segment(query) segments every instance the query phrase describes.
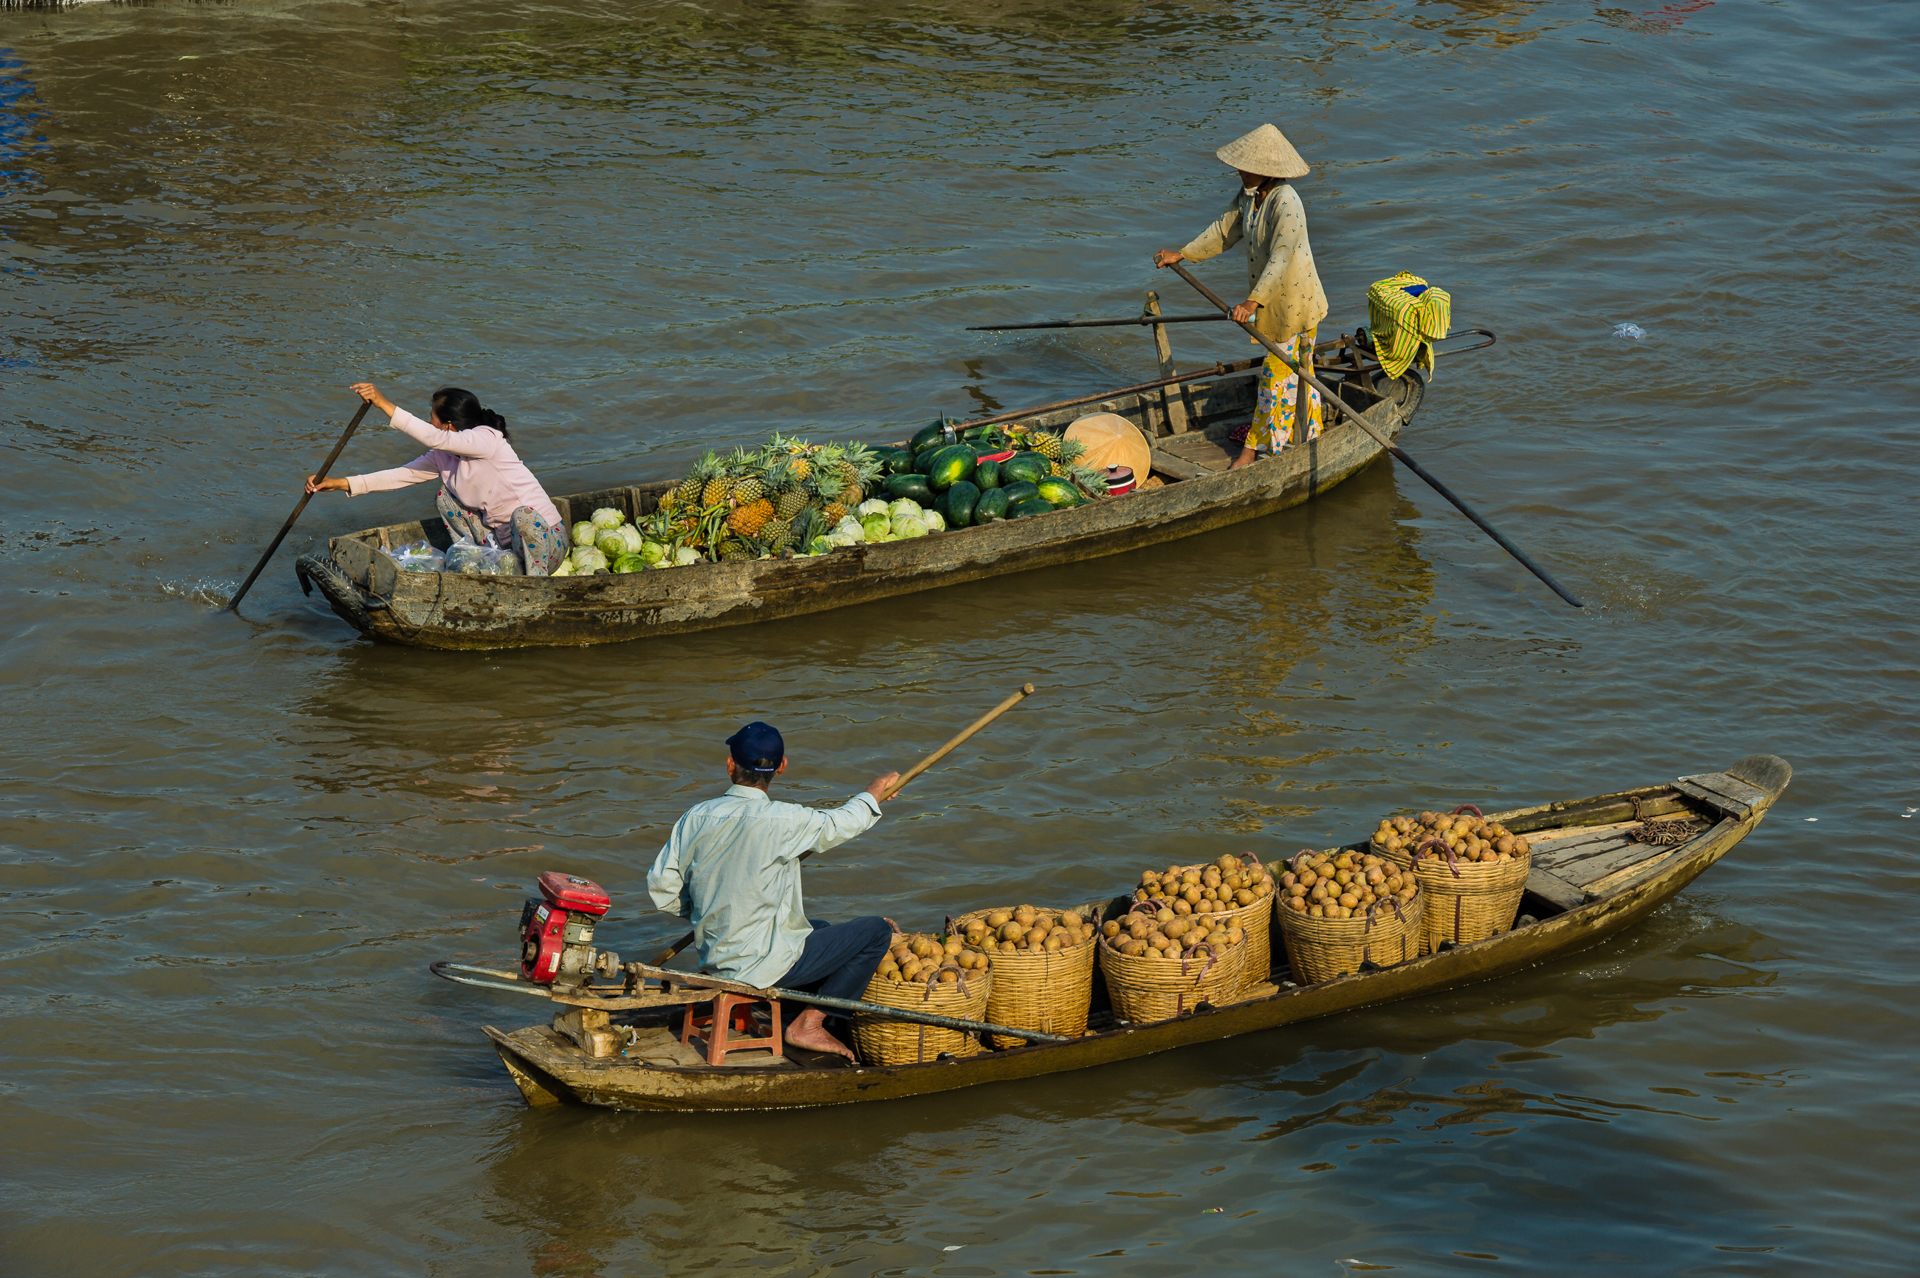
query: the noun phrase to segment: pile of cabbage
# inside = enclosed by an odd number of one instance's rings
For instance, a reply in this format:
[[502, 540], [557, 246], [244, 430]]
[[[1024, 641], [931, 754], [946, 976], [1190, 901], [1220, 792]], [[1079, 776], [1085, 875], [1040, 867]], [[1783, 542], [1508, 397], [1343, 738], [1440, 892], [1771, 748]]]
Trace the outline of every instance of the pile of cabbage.
[[912, 499], [903, 498], [890, 502], [877, 498], [864, 501], [827, 534], [815, 538], [808, 548], [809, 554], [820, 554], [859, 543], [877, 543], [921, 537], [946, 529], [944, 517], [936, 511], [926, 510]]
[[572, 549], [552, 576], [590, 575], [598, 573], [624, 574], [655, 568], [682, 566], [702, 561], [702, 555], [688, 546], [671, 547], [661, 542], [648, 539], [615, 508], [601, 508], [594, 511], [589, 519], [575, 523], [570, 530]]

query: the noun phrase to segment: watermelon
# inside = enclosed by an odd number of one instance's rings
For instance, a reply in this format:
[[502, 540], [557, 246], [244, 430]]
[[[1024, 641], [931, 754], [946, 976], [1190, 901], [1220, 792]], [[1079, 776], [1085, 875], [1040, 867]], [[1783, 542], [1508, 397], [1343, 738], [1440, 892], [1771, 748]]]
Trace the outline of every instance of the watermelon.
[[935, 503], [935, 495], [925, 474], [912, 473], [891, 476], [887, 482], [887, 491], [891, 499], [898, 500], [903, 498], [912, 500], [926, 508], [931, 508]]
[[918, 454], [929, 449], [949, 442], [947, 426], [944, 422], [936, 422], [915, 433], [908, 446], [911, 453]]
[[934, 446], [915, 453], [910, 473], [931, 474], [933, 458], [949, 445], [936, 442]]
[[1023, 480], [1037, 484], [1043, 479], [1051, 475], [1051, 464], [1047, 458], [1036, 452], [1021, 452], [1001, 465], [1001, 476], [1003, 484]]
[[1038, 496], [1022, 498], [1010, 504], [1008, 510], [1008, 518], [1018, 518], [1051, 512], [1054, 508], [1046, 499]]
[[951, 484], [943, 495], [937, 508], [945, 519], [949, 528], [965, 528], [973, 522], [974, 509], [981, 497], [981, 490], [970, 481], [963, 479]]
[[1045, 499], [1057, 509], [1074, 507], [1085, 503], [1085, 498], [1075, 485], [1063, 478], [1050, 476], [1038, 482], [1038, 495]]
[[1004, 520], [1007, 516], [1008, 503], [1005, 489], [990, 489], [981, 494], [972, 512], [972, 521], [976, 526]]
[[878, 450], [884, 473], [890, 475], [912, 473], [913, 451], [902, 448]]
[[956, 444], [937, 450], [929, 462], [928, 476], [931, 486], [937, 491], [944, 491], [957, 482], [970, 479], [976, 469], [977, 456], [972, 448], [964, 444]]
[[973, 480], [983, 491], [1000, 487], [1002, 483], [1000, 469], [1002, 462], [981, 462], [977, 464]]
[[998, 491], [1005, 492], [1009, 504], [1027, 497], [1038, 496], [1038, 485], [1025, 481], [1005, 484]]

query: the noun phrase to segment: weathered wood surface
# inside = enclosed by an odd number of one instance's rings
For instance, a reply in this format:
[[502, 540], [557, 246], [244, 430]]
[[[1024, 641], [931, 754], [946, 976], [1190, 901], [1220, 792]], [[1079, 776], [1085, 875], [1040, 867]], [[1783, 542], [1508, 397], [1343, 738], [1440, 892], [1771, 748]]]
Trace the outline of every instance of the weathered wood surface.
[[[1495, 978], [1586, 948], [1638, 922], [1712, 866], [1757, 826], [1792, 776], [1790, 766], [1771, 756], [1753, 756], [1728, 770], [1764, 794], [1744, 819], [1725, 818], [1680, 849], [1657, 849], [1659, 864], [1613, 891], [1502, 935], [1389, 967], [1312, 985], [1282, 987], [1245, 1001], [1153, 1024], [1114, 1027], [1071, 1042], [992, 1051], [966, 1060], [886, 1067], [776, 1069], [695, 1067], [593, 1060], [542, 1026], [508, 1033], [490, 1028], [486, 1031], [516, 1076], [549, 1081], [576, 1101], [630, 1110], [713, 1111], [788, 1108], [907, 1097], [1100, 1065]], [[1668, 791], [1662, 786], [1499, 814], [1507, 825], [1545, 817], [1536, 828], [1580, 823], [1623, 807], [1623, 796]]]
[[[568, 578], [504, 577], [404, 572], [378, 549], [379, 528], [337, 537], [330, 542], [331, 556], [353, 584], [359, 598], [329, 601], [337, 613], [379, 639], [429, 648], [466, 649], [597, 644], [763, 622], [1016, 572], [1114, 555], [1285, 510], [1335, 486], [1382, 455], [1378, 444], [1349, 422], [1305, 445], [1235, 471], [1187, 463], [1156, 446], [1156, 462], [1167, 459], [1169, 484], [1073, 509], [905, 541], [847, 547], [819, 557], [691, 565], [664, 571]], [[1164, 437], [1181, 450], [1222, 453], [1219, 440], [1251, 409], [1254, 373], [1247, 372], [1184, 388], [1194, 410], [1188, 434]], [[555, 498], [569, 522], [600, 505], [616, 506], [630, 517], [649, 514], [671, 481]], [[394, 542], [446, 539], [438, 520], [387, 528]], [[1383, 400], [1368, 417], [1390, 439], [1404, 427], [1398, 408]], [[1148, 429], [1143, 395], [1114, 400], [1113, 409]], [[1033, 425], [1060, 427], [1084, 412], [1076, 408], [1031, 419]]]
[[1689, 795], [1703, 800], [1736, 817], [1743, 818], [1750, 814], [1757, 804], [1764, 802], [1765, 792], [1758, 787], [1722, 772], [1699, 774], [1677, 779], [1674, 787]]

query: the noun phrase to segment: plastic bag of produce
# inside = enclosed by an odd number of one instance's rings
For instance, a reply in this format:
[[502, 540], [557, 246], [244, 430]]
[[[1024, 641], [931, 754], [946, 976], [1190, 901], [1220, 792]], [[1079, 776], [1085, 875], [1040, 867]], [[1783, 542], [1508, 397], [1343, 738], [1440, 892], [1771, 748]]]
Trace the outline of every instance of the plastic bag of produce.
[[395, 548], [382, 547], [382, 552], [395, 561], [403, 571], [439, 572], [444, 570], [445, 554], [423, 539]]
[[521, 570], [517, 553], [488, 546], [480, 546], [463, 536], [446, 552], [443, 571], [471, 575], [519, 575]]
[[611, 529], [620, 527], [625, 521], [624, 517], [617, 509], [604, 507], [595, 510], [590, 517], [590, 521], [596, 528]]

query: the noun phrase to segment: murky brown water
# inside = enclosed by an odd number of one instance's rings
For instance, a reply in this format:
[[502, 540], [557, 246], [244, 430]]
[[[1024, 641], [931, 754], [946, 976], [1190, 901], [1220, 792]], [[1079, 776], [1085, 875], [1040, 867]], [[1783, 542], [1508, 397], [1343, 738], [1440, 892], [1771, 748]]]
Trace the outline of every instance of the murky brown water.
[[[162, 4], [0, 12], [0, 548], [7, 738], [0, 806], [0, 1149], [6, 1274], [1289, 1273], [1906, 1273], [1917, 1243], [1905, 1143], [1914, 1126], [1915, 650], [1915, 121], [1908, 7], [1690, 1], [1645, 11], [1562, 4], [517, 4]], [[809, 873], [816, 908], [917, 921], [997, 901], [1086, 899], [1179, 850], [1324, 846], [1401, 804], [1518, 803], [1643, 783], [1773, 750], [1799, 774], [1768, 825], [1678, 901], [1617, 942], [1503, 983], [1073, 1076], [854, 1110], [698, 1120], [524, 1110], [476, 1028], [528, 1013], [427, 976], [433, 957], [509, 953], [517, 904], [542, 868], [586, 872], [622, 893], [606, 938], [636, 953], [678, 929], [643, 911], [642, 872], [675, 815], [715, 787], [719, 737], [749, 715], [780, 722], [793, 746], [792, 795], [829, 798], [912, 759], [1023, 679], [1047, 692], [913, 788], [882, 827]], [[422, 492], [316, 503], [239, 620], [216, 614], [351, 409], [343, 384], [370, 376], [411, 404], [447, 381], [479, 388], [555, 492], [670, 474], [701, 449], [783, 430], [878, 439], [938, 413], [1017, 405], [1152, 375], [1140, 332], [990, 338], [960, 329], [1002, 319], [1133, 314], [1148, 287], [1189, 308], [1145, 255], [1188, 236], [1228, 193], [1210, 148], [1267, 117], [1318, 166], [1302, 187], [1337, 324], [1352, 327], [1368, 281], [1406, 267], [1453, 289], [1458, 322], [1500, 330], [1501, 347], [1446, 366], [1406, 443], [1595, 605], [1566, 610], [1407, 474], [1379, 465], [1309, 509], [1153, 551], [756, 629], [599, 650], [445, 656], [366, 645], [292, 584], [291, 559], [321, 535], [424, 511]], [[1186, 363], [1247, 353], [1217, 327], [1175, 332]], [[410, 452], [382, 431], [352, 444], [351, 470], [394, 465]]]

